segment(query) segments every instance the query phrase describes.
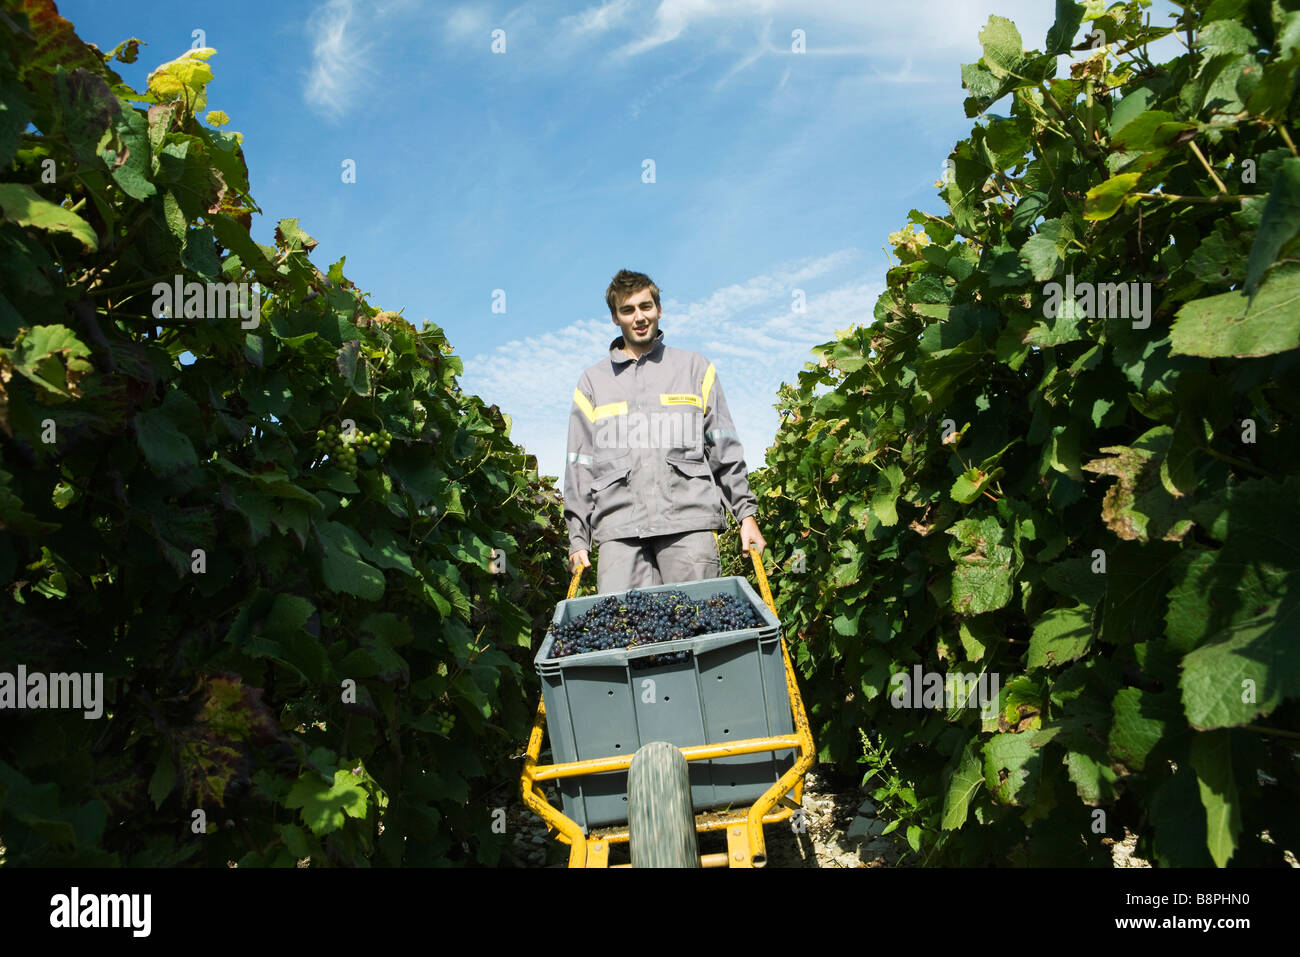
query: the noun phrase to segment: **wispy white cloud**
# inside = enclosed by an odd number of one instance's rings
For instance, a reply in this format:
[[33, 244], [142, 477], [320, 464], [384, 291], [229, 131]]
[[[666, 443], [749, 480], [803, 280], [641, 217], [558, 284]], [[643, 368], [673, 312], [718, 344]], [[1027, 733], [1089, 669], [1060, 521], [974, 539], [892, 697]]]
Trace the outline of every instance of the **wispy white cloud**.
[[769, 37], [771, 26], [771, 20], [764, 22], [758, 42], [754, 44], [749, 53], [732, 65], [717, 81], [714, 85], [714, 91], [716, 92], [735, 76], [752, 66], [765, 56], [773, 52]]
[[824, 56], [893, 54], [902, 48], [921, 60], [948, 60], [954, 49], [978, 50], [976, 35], [992, 13], [1007, 17], [1019, 24], [1029, 46], [1040, 45], [1054, 14], [1041, 0], [926, 0], [909, 4], [868, 3], [861, 0], [823, 0], [811, 5], [805, 0], [661, 0], [647, 22], [627, 15], [629, 4], [624, 0], [610, 0], [561, 21], [561, 26], [576, 34], [591, 36], [617, 31], [639, 34], [618, 49], [618, 55], [634, 56], [681, 39], [712, 36], [720, 40], [730, 29], [761, 17], [769, 24], [780, 22], [781, 43], [764, 45], [765, 53], [790, 54], [789, 30], [805, 30], [807, 55]]
[[562, 18], [560, 22], [561, 27], [578, 34], [593, 33], [603, 33], [625, 19], [627, 15], [633, 8], [632, 0], [608, 0], [598, 6], [589, 8], [578, 14]]
[[393, 43], [396, 22], [421, 13], [420, 0], [383, 0], [359, 3], [355, 0], [329, 0], [307, 18], [306, 31], [311, 43], [311, 60], [304, 83], [303, 96], [308, 108], [326, 118], [337, 122], [370, 94], [372, 84], [379, 78], [379, 71], [374, 65], [380, 58], [377, 53]]
[[312, 42], [312, 60], [304, 91], [305, 101], [314, 111], [331, 119], [338, 119], [346, 112], [359, 92], [367, 67], [367, 50], [359, 41], [357, 28], [354, 22], [355, 0], [330, 0], [309, 18], [307, 26]]
[[[775, 268], [765, 274], [719, 289], [700, 301], [680, 303], [666, 296], [661, 324], [667, 345], [701, 353], [713, 361], [746, 451], [749, 468], [760, 468], [780, 422], [774, 406], [781, 381], [793, 381], [812, 347], [833, 339], [836, 330], [871, 321], [872, 308], [883, 286], [860, 280], [862, 254], [847, 248], [825, 256]], [[462, 387], [499, 406], [513, 418], [512, 438], [538, 456], [541, 472], [562, 477], [572, 392], [584, 368], [604, 358], [618, 330], [607, 317], [578, 320], [551, 334], [513, 341], [467, 360]], [[830, 287], [807, 295], [805, 312], [794, 312], [792, 291], [804, 285]]]
[[[1042, 0], [920, 0], [898, 5], [858, 0], [822, 0], [812, 5], [803, 0], [661, 0], [650, 9], [633, 11], [626, 0], [605, 0], [559, 22], [551, 49], [550, 68], [564, 72], [591, 53], [593, 44], [602, 48], [598, 68], [616, 76], [628, 70], [644, 73], [644, 54], [672, 51], [689, 59], [696, 105], [707, 102], [704, 95], [718, 96], [736, 78], [780, 77], [760, 108], [781, 110], [801, 108], [794, 89], [807, 90], [806, 77], [826, 74], [809, 68], [826, 57], [845, 63], [834, 67], [842, 84], [855, 78], [872, 91], [882, 86], [930, 87], [938, 97], [955, 83], [957, 63], [975, 61], [981, 54], [978, 35], [992, 13], [1010, 18], [1019, 26], [1027, 48], [1041, 46], [1055, 14]], [[668, 84], [657, 84], [633, 100], [628, 107], [630, 118], [637, 119], [647, 104], [663, 93]], [[804, 41], [800, 53], [791, 49], [796, 29]]]

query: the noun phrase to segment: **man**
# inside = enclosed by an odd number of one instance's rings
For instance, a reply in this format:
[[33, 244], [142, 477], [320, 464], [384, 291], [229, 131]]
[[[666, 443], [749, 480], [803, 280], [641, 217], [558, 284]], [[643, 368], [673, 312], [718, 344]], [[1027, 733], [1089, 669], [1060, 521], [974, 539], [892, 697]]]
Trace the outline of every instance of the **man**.
[[622, 334], [611, 343], [609, 358], [588, 368], [579, 379], [571, 412], [564, 494], [566, 520], [570, 538], [570, 571], [590, 564], [589, 549], [599, 546], [598, 594], [720, 576], [716, 529], [727, 527], [718, 490], [741, 527], [741, 549], [766, 547], [756, 521], [757, 504], [749, 488], [742, 449], [712, 363], [697, 353], [665, 346], [658, 325], [661, 314], [659, 289], [647, 275], [622, 269], [605, 293], [612, 320]]

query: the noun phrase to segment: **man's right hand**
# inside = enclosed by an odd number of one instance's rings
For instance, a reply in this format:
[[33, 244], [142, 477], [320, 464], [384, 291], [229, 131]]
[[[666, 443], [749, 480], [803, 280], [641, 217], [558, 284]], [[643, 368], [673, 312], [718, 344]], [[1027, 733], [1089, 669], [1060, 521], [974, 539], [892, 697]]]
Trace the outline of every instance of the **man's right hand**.
[[589, 549], [581, 549], [574, 553], [570, 557], [570, 574], [575, 573], [580, 565], [590, 567]]

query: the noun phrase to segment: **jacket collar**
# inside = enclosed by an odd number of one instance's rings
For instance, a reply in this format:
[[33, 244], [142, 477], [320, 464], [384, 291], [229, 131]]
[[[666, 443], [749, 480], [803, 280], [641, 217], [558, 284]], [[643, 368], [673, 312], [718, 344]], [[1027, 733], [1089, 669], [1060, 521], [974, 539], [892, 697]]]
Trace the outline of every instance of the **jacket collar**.
[[[616, 367], [634, 361], [622, 351], [625, 345], [625, 339], [621, 335], [610, 343], [610, 361]], [[659, 330], [651, 350], [646, 354], [646, 358], [657, 360], [662, 353], [664, 332]]]

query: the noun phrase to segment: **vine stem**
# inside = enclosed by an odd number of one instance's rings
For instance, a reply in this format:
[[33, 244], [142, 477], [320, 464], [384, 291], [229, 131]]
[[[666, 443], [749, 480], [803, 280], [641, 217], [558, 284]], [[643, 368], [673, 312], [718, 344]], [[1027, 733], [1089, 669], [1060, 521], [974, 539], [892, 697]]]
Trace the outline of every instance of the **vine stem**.
[[1042, 84], [1039, 88], [1043, 94], [1046, 101], [1060, 117], [1063, 125], [1077, 145], [1081, 155], [1087, 156], [1096, 165], [1103, 175], [1108, 175], [1108, 171], [1085, 138], [1069, 122], [1069, 117], [1051, 92], [1046, 86]]
[[1134, 193], [1135, 198], [1160, 199], [1172, 202], [1180, 201], [1195, 204], [1218, 205], [1230, 202], [1241, 202], [1244, 197], [1230, 194], [1222, 194], [1206, 197], [1161, 193]]
[[945, 219], [928, 213], [923, 213], [921, 214], [927, 218], [927, 219], [944, 224], [950, 228], [955, 232], [959, 231], [954, 223], [952, 223]]
[[1272, 473], [1253, 465], [1250, 463], [1232, 456], [1227, 455], [1212, 448], [1207, 448], [1206, 451], [1212, 457], [1224, 462], [1252, 472], [1258, 475], [1269, 478], [1277, 478]]
[[488, 453], [470, 469], [458, 477], [455, 481], [462, 482], [484, 465], [491, 457], [494, 450], [489, 447]]
[[1208, 162], [1200, 149], [1194, 140], [1190, 140], [1188, 144], [1192, 151], [1213, 180], [1221, 194], [1227, 194], [1228, 192], [1224, 184]]
[[[1023, 95], [1023, 91], [1017, 91], [1017, 96], [1039, 114], [1043, 119], [1046, 128], [1056, 133], [1063, 139], [1070, 138], [1066, 130], [1056, 124], [1052, 117], [1036, 102], [1030, 97]], [[1037, 132], [1035, 131], [1034, 135], [1037, 140]]]
[[100, 287], [86, 289], [87, 294], [92, 293], [98, 296], [110, 297], [126, 291], [156, 284], [159, 280], [155, 277], [145, 279], [108, 288]]
[[498, 507], [502, 507], [514, 498], [515, 496], [521, 489], [518, 487], [513, 490], [509, 496], [500, 503]]
[[1277, 126], [1279, 133], [1290, 150], [1293, 157], [1298, 155], [1296, 146], [1286, 128], [1285, 124], [1279, 122]]
[[196, 322], [191, 319], [182, 319], [178, 321], [170, 321], [168, 317], [160, 318], [149, 316], [130, 314], [105, 308], [97, 308], [95, 313], [114, 320], [136, 320], [166, 328], [182, 328], [194, 326]]
[[1272, 728], [1254, 725], [1246, 725], [1244, 729], [1256, 732], [1262, 734], [1282, 737], [1294, 739], [1300, 739], [1300, 733], [1282, 729]]

